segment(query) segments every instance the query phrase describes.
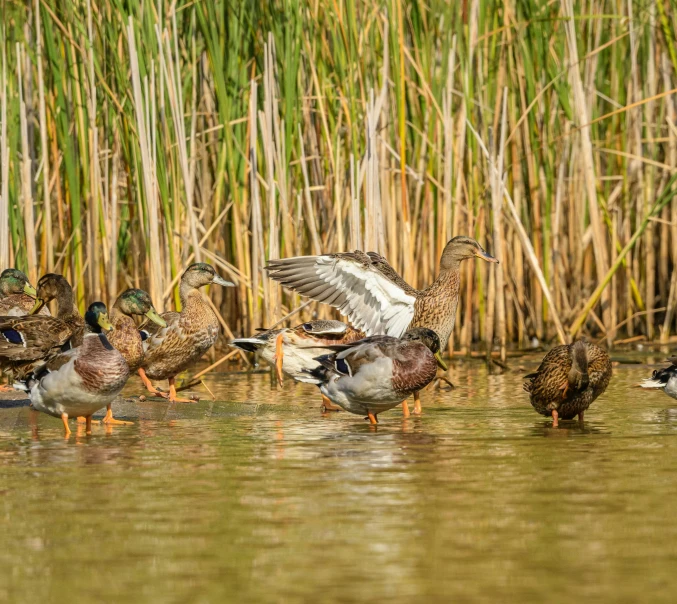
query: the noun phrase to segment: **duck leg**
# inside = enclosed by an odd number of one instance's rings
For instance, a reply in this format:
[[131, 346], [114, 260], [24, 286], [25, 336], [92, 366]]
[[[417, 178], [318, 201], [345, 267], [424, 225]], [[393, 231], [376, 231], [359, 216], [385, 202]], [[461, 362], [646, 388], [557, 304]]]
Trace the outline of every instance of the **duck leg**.
[[156, 389], [153, 385], [151, 381], [147, 376], [143, 368], [138, 368], [138, 374], [143, 382], [148, 392], [152, 394], [153, 396], [157, 396], [163, 398], [168, 398], [167, 394]]
[[172, 377], [168, 379], [169, 385], [169, 395], [168, 400], [172, 403], [178, 402], [185, 403], [193, 403], [197, 401], [189, 399], [178, 398], [177, 395], [175, 383], [175, 379], [176, 378]]
[[578, 414], [578, 418], [579, 422], [583, 423], [584, 421], [584, 411], [582, 411]]
[[370, 424], [374, 425], [378, 424], [377, 416], [371, 412], [368, 412], [368, 418], [370, 422]]
[[86, 417], [86, 434], [91, 434], [92, 432], [92, 416], [90, 415]]
[[554, 427], [558, 427], [558, 414], [557, 410], [553, 409], [551, 413], [553, 419], [553, 423], [552, 426]]
[[406, 399], [402, 404], [403, 418], [405, 418], [405, 419], [410, 417], [410, 413], [408, 405]]
[[65, 436], [68, 437], [71, 435], [71, 431], [68, 424], [68, 414], [64, 412], [61, 416], [65, 431]]
[[103, 423], [109, 425], [133, 425], [133, 422], [126, 421], [114, 419], [110, 402], [107, 406], [106, 416], [103, 419]]
[[340, 407], [335, 405], [331, 402], [329, 398], [322, 394], [322, 410], [323, 412], [330, 411], [340, 411], [341, 409]]
[[[87, 419], [85, 416], [78, 416], [76, 419], [77, 423], [80, 424], [86, 423]], [[91, 423], [99, 425], [100, 421], [98, 420], [94, 420], [90, 418]]]
[[415, 403], [414, 408], [414, 414], [419, 415], [423, 414], [422, 413], [422, 408], [420, 399], [420, 395], [419, 391], [415, 391], [414, 394], [414, 399]]
[[282, 370], [284, 353], [283, 352], [283, 334], [281, 333], [276, 337], [275, 352], [275, 367], [279, 386], [282, 387], [283, 383], [283, 374]]

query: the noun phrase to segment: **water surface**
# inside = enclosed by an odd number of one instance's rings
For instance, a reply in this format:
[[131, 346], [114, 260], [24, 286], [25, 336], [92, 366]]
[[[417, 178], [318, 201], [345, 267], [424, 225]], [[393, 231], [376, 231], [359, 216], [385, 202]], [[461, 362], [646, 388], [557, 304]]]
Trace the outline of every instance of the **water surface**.
[[116, 407], [116, 416], [136, 422], [132, 427], [95, 427], [90, 437], [81, 432], [65, 441], [60, 421], [40, 414], [37, 431], [32, 429], [24, 402], [0, 401], [0, 601], [17, 602], [308, 602], [312, 601], [481, 602], [570, 601], [577, 599], [615, 602], [672, 601], [677, 590], [677, 402], [658, 392], [647, 392], [631, 387], [654, 368], [646, 365], [618, 365], [609, 389], [587, 412], [585, 425], [563, 421], [557, 430], [532, 410], [521, 388], [521, 375], [537, 366], [536, 358], [511, 362], [512, 372], [490, 377], [481, 362], [457, 362], [451, 370], [454, 392], [425, 392], [423, 416], [402, 420], [399, 409], [382, 414], [376, 430], [359, 417], [344, 412], [321, 416], [315, 387], [286, 383], [283, 391], [271, 390], [268, 374], [213, 374], [206, 383], [216, 396], [192, 405], [138, 400], [139, 382], [133, 378]]

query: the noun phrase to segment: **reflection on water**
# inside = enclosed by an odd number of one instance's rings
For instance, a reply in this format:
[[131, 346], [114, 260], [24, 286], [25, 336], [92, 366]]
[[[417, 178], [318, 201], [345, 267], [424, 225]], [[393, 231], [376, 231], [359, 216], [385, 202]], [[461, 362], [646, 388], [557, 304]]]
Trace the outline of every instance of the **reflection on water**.
[[[558, 601], [582, 598], [615, 601], [670, 601], [676, 589], [677, 521], [672, 511], [677, 497], [677, 403], [663, 394], [631, 387], [652, 370], [645, 365], [620, 365], [608, 390], [586, 413], [586, 423], [562, 422], [557, 430], [530, 408], [520, 377], [536, 363], [521, 361], [511, 373], [490, 377], [481, 363], [458, 363], [451, 371], [456, 391], [424, 393], [424, 416], [403, 421], [397, 409], [383, 414], [376, 430], [357, 416], [342, 413], [320, 416], [318, 394], [312, 386], [286, 384], [283, 391], [271, 390], [269, 375], [216, 374], [207, 383], [218, 400], [186, 405], [132, 399], [117, 404], [116, 417], [135, 420], [134, 427], [96, 427], [91, 437], [81, 433], [65, 441], [59, 420], [40, 415], [36, 432], [31, 426], [26, 406], [0, 401], [0, 510], [3, 522], [0, 555], [0, 601], [44, 601], [253, 602], [390, 600], [399, 601]], [[141, 392], [135, 379], [124, 392], [128, 396]]]

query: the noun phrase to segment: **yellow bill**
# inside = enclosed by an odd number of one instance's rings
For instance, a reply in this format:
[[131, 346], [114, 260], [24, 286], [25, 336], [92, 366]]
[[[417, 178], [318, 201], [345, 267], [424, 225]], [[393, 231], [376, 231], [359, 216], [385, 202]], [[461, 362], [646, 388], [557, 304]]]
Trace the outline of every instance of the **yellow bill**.
[[23, 289], [24, 293], [33, 298], [37, 298], [37, 293], [35, 288], [29, 283], [25, 283]]
[[163, 328], [167, 326], [166, 322], [157, 312], [153, 307], [147, 312], [145, 314], [146, 317], [158, 325]]
[[42, 308], [45, 304], [45, 301], [41, 300], [42, 299], [37, 298], [35, 303], [33, 307], [29, 313], [27, 314], [32, 315], [37, 314]]
[[110, 321], [107, 313], [100, 313], [97, 317], [97, 323], [103, 330], [108, 331], [113, 331], [113, 326]]
[[435, 356], [438, 366], [445, 371], [447, 371], [448, 367], [444, 361], [442, 357], [441, 352], [438, 351], [434, 356]]

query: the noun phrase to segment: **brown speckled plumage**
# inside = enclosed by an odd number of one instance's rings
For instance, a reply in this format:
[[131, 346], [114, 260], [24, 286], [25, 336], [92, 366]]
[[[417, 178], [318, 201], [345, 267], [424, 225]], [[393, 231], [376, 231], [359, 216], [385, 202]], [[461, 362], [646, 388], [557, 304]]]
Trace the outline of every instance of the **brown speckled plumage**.
[[72, 288], [62, 276], [49, 274], [42, 277], [38, 283], [37, 298], [45, 303], [56, 298], [57, 308], [57, 315], [54, 317], [42, 315], [32, 315], [20, 317], [3, 317], [0, 321], [0, 331], [11, 330], [20, 334], [22, 342], [14, 343], [0, 337], [0, 365], [4, 371], [12, 375], [14, 379], [20, 379], [32, 371], [36, 363], [48, 361], [61, 352], [67, 345], [73, 348], [82, 344], [84, 333], [85, 323], [74, 304]]
[[444, 350], [453, 330], [460, 286], [460, 265], [463, 260], [476, 256], [489, 261], [495, 261], [475, 240], [462, 236], [454, 238], [447, 243], [440, 262], [440, 273], [435, 282], [426, 289], [418, 290], [408, 284], [380, 254], [358, 251], [324, 255], [271, 260], [267, 268], [270, 277], [305, 296], [334, 306], [357, 327], [369, 335], [386, 334], [398, 338], [411, 327], [424, 326], [437, 332]]
[[107, 336], [109, 341], [122, 355], [125, 359], [131, 372], [135, 372], [141, 366], [144, 356], [144, 347], [140, 332], [134, 320], [132, 315], [146, 315], [154, 310], [150, 295], [141, 289], [128, 289], [118, 297], [110, 313], [110, 320], [114, 329]]
[[584, 341], [580, 341], [573, 344], [556, 346], [547, 353], [536, 372], [527, 376], [528, 380], [524, 384], [524, 390], [530, 394], [530, 401], [535, 410], [542, 415], [549, 416], [555, 409], [561, 419], [571, 419], [588, 409], [592, 402], [606, 390], [612, 375], [612, 366], [608, 353], [598, 346]]
[[149, 378], [158, 380], [172, 378], [195, 362], [215, 344], [220, 331], [220, 324], [215, 314], [198, 289], [217, 278], [212, 267], [203, 264], [189, 266], [182, 277], [179, 291], [182, 307], [181, 313], [168, 312], [161, 315], [168, 325], [164, 329], [153, 323], [147, 322], [141, 327], [150, 334], [144, 343], [145, 354], [142, 367]]

